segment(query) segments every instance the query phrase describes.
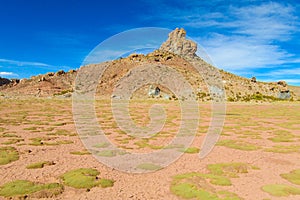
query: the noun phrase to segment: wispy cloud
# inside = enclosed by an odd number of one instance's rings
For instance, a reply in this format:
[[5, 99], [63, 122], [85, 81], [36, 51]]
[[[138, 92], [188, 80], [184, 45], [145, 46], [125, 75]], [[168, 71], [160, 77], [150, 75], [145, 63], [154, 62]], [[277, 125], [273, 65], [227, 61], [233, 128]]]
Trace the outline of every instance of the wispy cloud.
[[1, 72], [0, 76], [11, 78], [27, 78], [33, 75], [39, 74], [43, 74], [49, 72], [53, 72], [61, 69], [66, 71], [72, 69], [71, 67], [67, 66], [56, 66], [49, 64], [41, 62], [23, 61], [7, 59], [4, 59], [0, 58], [0, 64], [2, 65]]
[[219, 67], [228, 70], [241, 70], [257, 68], [266, 68], [288, 63], [293, 63], [298, 62], [298, 58], [294, 58], [294, 55], [277, 45], [268, 44], [267, 42], [259, 42], [248, 37], [235, 35], [236, 36], [228, 36], [221, 34], [213, 34], [205, 39], [202, 38], [198, 39], [198, 43], [202, 41], [202, 44], [207, 52], [210, 56], [215, 64]]
[[289, 63], [298, 63], [300, 59], [299, 55], [297, 55], [289, 49], [284, 48], [284, 43], [288, 42], [299, 34], [300, 26], [296, 7], [287, 3], [253, 1], [246, 3], [231, 0], [227, 2], [221, 1], [214, 2], [192, 1], [183, 4], [176, 4], [172, 7], [165, 1], [161, 1], [164, 6], [158, 10], [161, 14], [155, 15], [152, 19], [163, 21], [166, 23], [184, 27], [189, 30], [188, 34], [205, 48], [209, 56], [218, 67], [228, 70], [239, 70], [262, 68], [267, 68]]
[[52, 65], [47, 64], [39, 62], [34, 62], [22, 61], [14, 60], [4, 59], [0, 59], [1, 64], [2, 63], [11, 64], [19, 66], [34, 66], [47, 67], [51, 67]]
[[293, 6], [289, 5], [284, 5], [279, 3], [273, 2], [266, 3], [257, 5], [248, 5], [239, 7], [233, 6], [229, 6], [225, 9], [221, 11], [204, 14], [193, 15], [193, 17], [186, 16], [187, 22], [183, 24], [188, 27], [199, 28], [208, 27], [217, 29], [216, 31], [227, 29], [232, 33], [246, 36], [261, 40], [275, 40], [284, 41], [290, 38], [293, 32], [297, 31], [298, 19], [294, 12], [296, 12]]
[[[295, 63], [299, 62], [299, 57], [289, 52], [280, 45], [280, 43], [291, 39], [299, 27], [295, 13], [295, 9], [290, 5], [285, 5], [271, 2], [265, 4], [240, 7], [231, 6], [223, 13], [214, 13], [186, 23], [187, 26], [198, 27], [208, 27], [215, 28], [215, 32], [198, 39], [198, 42], [201, 42], [214, 61], [218, 66], [228, 70], [233, 69], [239, 69], [264, 68], [289, 63]], [[204, 19], [209, 19], [209, 21], [203, 20]]]
[[300, 76], [300, 68], [295, 68], [291, 69], [283, 69], [275, 70], [271, 72], [268, 73], [268, 75], [272, 76], [276, 76], [289, 75], [293, 75], [297, 76], [296, 75]]

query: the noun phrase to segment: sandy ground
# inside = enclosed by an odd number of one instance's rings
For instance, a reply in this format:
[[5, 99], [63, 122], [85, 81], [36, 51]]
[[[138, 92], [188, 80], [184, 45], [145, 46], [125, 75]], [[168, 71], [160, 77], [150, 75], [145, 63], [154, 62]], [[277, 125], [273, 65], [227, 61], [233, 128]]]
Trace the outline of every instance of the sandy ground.
[[[78, 136], [64, 136], [46, 135], [62, 129], [67, 130], [71, 134], [76, 134], [72, 113], [72, 100], [48, 100], [31, 99], [27, 100], [1, 100], [1, 120], [0, 127], [5, 128], [0, 134], [7, 133], [13, 133], [25, 140], [14, 144], [3, 144], [10, 138], [0, 137], [0, 146], [11, 146], [16, 147], [20, 154], [20, 159], [5, 165], [0, 165], [0, 185], [4, 184], [13, 180], [28, 180], [41, 183], [62, 182], [59, 177], [64, 173], [70, 170], [80, 168], [96, 168], [100, 173], [101, 177], [115, 180], [114, 186], [109, 188], [94, 187], [89, 191], [82, 189], [76, 189], [66, 186], [63, 193], [55, 197], [55, 199], [181, 199], [170, 191], [172, 177], [179, 174], [191, 172], [208, 173], [207, 164], [241, 162], [258, 167], [258, 170], [251, 170], [247, 173], [239, 175], [239, 178], [231, 178], [232, 186], [214, 186], [215, 188], [229, 191], [235, 193], [243, 199], [300, 199], [300, 196], [275, 197], [263, 191], [261, 187], [268, 184], [284, 184], [299, 187], [280, 177], [280, 174], [287, 173], [296, 169], [300, 169], [300, 156], [299, 149], [294, 152], [286, 153], [278, 153], [265, 151], [276, 145], [290, 146], [295, 145], [300, 145], [300, 138], [299, 113], [300, 103], [266, 103], [262, 104], [250, 103], [235, 103], [227, 104], [227, 115], [222, 134], [219, 141], [226, 140], [237, 140], [252, 144], [259, 148], [255, 150], [248, 151], [222, 146], [215, 146], [212, 152], [203, 159], [199, 159], [198, 154], [185, 154], [172, 164], [165, 168], [155, 172], [136, 174], [124, 173], [106, 166], [90, 155], [74, 155], [69, 152], [85, 150], [85, 148]], [[210, 120], [210, 104], [201, 104], [201, 121], [198, 134], [192, 146], [200, 147]], [[49, 146], [32, 146], [30, 138], [50, 137], [52, 141], [69, 140], [74, 143]], [[275, 136], [276, 131], [286, 131], [294, 135], [291, 142], [275, 142], [269, 139]], [[41, 169], [25, 169], [28, 164], [45, 161], [53, 161], [55, 165], [45, 167]], [[146, 110], [140, 111], [136, 115], [148, 115]], [[104, 121], [105, 117], [101, 118], [101, 113], [98, 121]], [[108, 117], [106, 117], [107, 122], [114, 121]], [[100, 106], [99, 110], [108, 107]], [[114, 132], [111, 128], [106, 130]]]

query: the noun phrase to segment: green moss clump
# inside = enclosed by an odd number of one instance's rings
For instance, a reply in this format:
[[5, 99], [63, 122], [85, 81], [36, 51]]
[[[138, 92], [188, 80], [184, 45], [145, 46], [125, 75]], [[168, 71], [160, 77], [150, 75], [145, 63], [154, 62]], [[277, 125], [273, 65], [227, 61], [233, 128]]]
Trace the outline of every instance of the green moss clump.
[[95, 169], [85, 168], [82, 168], [78, 169], [67, 172], [61, 176], [61, 178], [65, 184], [71, 187], [78, 188], [84, 188], [89, 189], [101, 185], [99, 186], [105, 187], [109, 187], [113, 186], [113, 180], [104, 179], [100, 179], [97, 177], [100, 173]]
[[197, 186], [194, 185], [189, 183], [181, 183], [171, 186], [171, 192], [180, 197], [187, 199], [191, 199], [193, 198], [211, 200], [217, 200], [219, 199], [217, 195], [202, 189], [198, 189]]
[[24, 141], [24, 139], [18, 138], [11, 138], [13, 139], [8, 139], [8, 141], [2, 143], [2, 144], [7, 145], [19, 143], [19, 142]]
[[99, 151], [95, 154], [98, 156], [105, 157], [113, 157], [117, 155], [117, 152], [113, 150], [104, 150], [103, 151]]
[[251, 151], [259, 149], [261, 147], [256, 146], [252, 144], [247, 143], [242, 141], [228, 140], [222, 140], [217, 143], [218, 146], [222, 146], [229, 147], [229, 148], [241, 150], [246, 151]]
[[240, 200], [243, 198], [241, 198], [237, 195], [236, 194], [231, 192], [225, 191], [223, 191], [223, 190], [216, 193], [219, 195], [220, 199], [225, 200]]
[[156, 150], [164, 148], [164, 146], [160, 146], [149, 144], [149, 139], [145, 138], [143, 138], [143, 139], [136, 142], [134, 144], [138, 146], [138, 148], [143, 149], [143, 148], [147, 148], [148, 146], [148, 148]]
[[90, 155], [91, 153], [86, 150], [82, 151], [78, 151], [70, 152], [70, 154], [77, 155]]
[[262, 187], [262, 190], [268, 193], [273, 196], [277, 196], [279, 197], [293, 195], [300, 195], [300, 189], [291, 186], [278, 184], [269, 184], [271, 185], [266, 185]]
[[200, 149], [196, 147], [190, 147], [186, 149], [185, 148], [184, 153], [187, 153], [192, 154], [199, 153]]
[[293, 136], [289, 137], [285, 136], [274, 136], [276, 137], [268, 138], [268, 139], [274, 142], [293, 142], [294, 140], [293, 139], [294, 137]]
[[22, 199], [28, 197], [43, 198], [52, 197], [62, 193], [64, 189], [62, 185], [58, 183], [43, 184], [35, 183], [25, 180], [17, 180], [10, 182], [0, 186], [0, 196], [9, 197], [19, 197], [19, 199]]
[[0, 165], [4, 165], [17, 160], [19, 159], [19, 154], [17, 150], [13, 147], [0, 147]]
[[[53, 143], [54, 145], [57, 144], [57, 145], [64, 144], [72, 144], [73, 142], [74, 141], [66, 140], [63, 140], [59, 141], [55, 142], [57, 143]], [[52, 145], [51, 143], [50, 145]]]
[[24, 130], [31, 130], [36, 131], [38, 127], [29, 127], [27, 128], [22, 129]]
[[101, 148], [105, 148], [109, 146], [111, 144], [104, 142], [97, 144], [92, 147]]
[[48, 166], [55, 165], [55, 163], [50, 161], [45, 161], [41, 162], [33, 163], [31, 164], [26, 166], [27, 169], [34, 169], [43, 168], [44, 166]]
[[203, 174], [195, 172], [190, 173], [182, 174], [173, 177], [173, 180], [170, 188], [171, 192], [180, 197], [186, 199], [190, 199], [213, 200], [239, 200], [240, 198], [235, 194], [228, 191], [217, 191], [211, 184], [215, 185], [226, 186], [231, 185], [230, 181], [227, 177], [210, 174]]
[[114, 185], [114, 181], [110, 179], [100, 179], [100, 181], [99, 182], [102, 188], [112, 187]]
[[50, 141], [55, 138], [45, 137], [38, 137], [36, 138], [32, 138], [29, 140], [33, 141], [28, 145], [38, 146], [42, 146], [44, 145], [51, 146], [63, 144], [69, 144], [73, 143], [72, 141], [68, 140], [54, 141]]
[[211, 174], [205, 174], [194, 172], [190, 172], [192, 173], [188, 173], [177, 175], [173, 177], [175, 180], [190, 179], [194, 177], [199, 177], [201, 179], [209, 179], [211, 184], [215, 185], [226, 186], [230, 186], [231, 184], [231, 180], [224, 176], [222, 176]]
[[281, 174], [280, 176], [285, 179], [294, 184], [300, 185], [300, 169], [296, 169], [298, 170], [294, 170], [289, 173], [285, 174]]
[[281, 145], [277, 145], [275, 146], [274, 146], [270, 148], [267, 148], [263, 151], [278, 153], [290, 153], [299, 152], [300, 150], [300, 145], [293, 145], [285, 146]]
[[247, 165], [249, 164], [243, 163], [220, 163], [216, 164], [209, 164], [207, 168], [209, 169], [212, 174], [224, 176], [234, 178], [239, 178], [238, 173], [248, 173], [248, 169], [258, 169], [255, 167]]
[[138, 164], [137, 168], [147, 170], [155, 171], [160, 169], [163, 167], [150, 163], [143, 163], [139, 165]]
[[29, 144], [35, 146], [41, 146], [43, 145], [50, 144], [45, 141], [50, 141], [51, 139], [52, 138], [42, 137], [38, 137], [36, 138], [30, 138], [31, 141], [33, 141]]
[[269, 138], [268, 139], [274, 142], [293, 142], [295, 137], [296, 136], [287, 131], [275, 131], [274, 135], [276, 136]]
[[73, 89], [70, 89], [66, 90], [62, 90], [61, 92], [53, 94], [53, 96], [58, 96], [63, 95], [69, 93], [73, 93]]
[[13, 133], [6, 132], [2, 134], [1, 133], [0, 137], [14, 137], [18, 138], [21, 137]]
[[60, 130], [55, 130], [57, 131], [53, 133], [49, 133], [46, 135], [51, 135], [66, 136], [75, 136], [78, 134], [72, 133], [70, 131], [63, 129], [58, 129]]

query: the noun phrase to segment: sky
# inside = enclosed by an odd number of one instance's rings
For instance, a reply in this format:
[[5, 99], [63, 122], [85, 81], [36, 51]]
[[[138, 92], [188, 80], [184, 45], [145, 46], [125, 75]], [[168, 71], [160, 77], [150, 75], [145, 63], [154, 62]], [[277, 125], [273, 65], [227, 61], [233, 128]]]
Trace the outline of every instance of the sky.
[[[300, 85], [300, 0], [273, 1], [251, 0], [247, 1], [231, 0], [224, 1], [196, 0], [183, 1], [175, 0], [148, 0], [122, 1], [112, 0], [108, 1], [76, 0], [0, 0], [0, 76], [7, 78], [29, 78], [30, 76], [52, 72], [62, 69], [66, 71], [80, 67], [94, 48], [118, 34], [138, 28], [155, 27], [170, 30], [180, 27], [185, 29], [189, 38], [197, 42], [200, 47], [206, 52], [213, 64], [217, 67], [244, 77], [250, 78], [254, 76], [261, 81], [275, 81], [284, 80], [293, 85]], [[167, 36], [161, 34], [158, 41]], [[118, 53], [118, 49], [113, 48], [114, 53]], [[145, 41], [145, 45], [150, 41]]]

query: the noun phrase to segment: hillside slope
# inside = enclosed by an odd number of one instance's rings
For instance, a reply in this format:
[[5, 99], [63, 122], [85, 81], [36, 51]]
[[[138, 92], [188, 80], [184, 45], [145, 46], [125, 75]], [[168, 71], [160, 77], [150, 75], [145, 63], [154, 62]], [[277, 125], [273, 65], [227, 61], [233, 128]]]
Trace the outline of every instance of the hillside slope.
[[[191, 85], [194, 91], [194, 95], [198, 100], [207, 101], [211, 99], [208, 84], [214, 83], [214, 79], [221, 78], [221, 82], [218, 87], [225, 87], [227, 101], [272, 101], [281, 99], [294, 100], [300, 100], [299, 87], [288, 86], [284, 81], [270, 83], [260, 82], [254, 78], [250, 79], [244, 78], [216, 68], [207, 63], [196, 55], [197, 45], [192, 41], [186, 39], [186, 34], [185, 30], [177, 28], [169, 34], [167, 41], [163, 43], [159, 49], [146, 55], [136, 54], [132, 54], [126, 58], [106, 62], [107, 68], [103, 74], [101, 80], [94, 80], [99, 82], [97, 90], [97, 95], [101, 98], [107, 98], [111, 97], [113, 90], [124, 76], [130, 76], [130, 71], [136, 68], [147, 65], [156, 66], [167, 66], [179, 72]], [[32, 77], [30, 79], [14, 80], [8, 81], [4, 79], [2, 86], [0, 84], [0, 94], [5, 97], [26, 96], [48, 97], [55, 96], [59, 96], [70, 97], [75, 88], [74, 85], [78, 71], [74, 70], [70, 70], [69, 72], [59, 71], [55, 73], [49, 73]], [[166, 86], [155, 84], [145, 85], [140, 88], [136, 88], [136, 92], [131, 96], [134, 98], [154, 98], [177, 99], [176, 95], [171, 92]], [[101, 63], [84, 66], [80, 69], [86, 69], [101, 66]], [[197, 65], [200, 70], [200, 74], [195, 68], [193, 65]], [[156, 88], [158, 93], [150, 93]], [[88, 77], [82, 81], [88, 81]]]

